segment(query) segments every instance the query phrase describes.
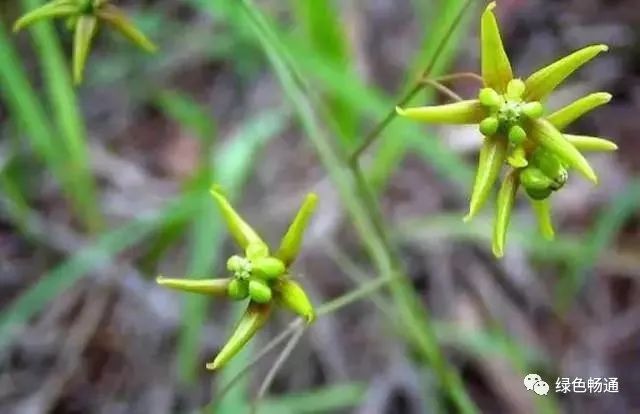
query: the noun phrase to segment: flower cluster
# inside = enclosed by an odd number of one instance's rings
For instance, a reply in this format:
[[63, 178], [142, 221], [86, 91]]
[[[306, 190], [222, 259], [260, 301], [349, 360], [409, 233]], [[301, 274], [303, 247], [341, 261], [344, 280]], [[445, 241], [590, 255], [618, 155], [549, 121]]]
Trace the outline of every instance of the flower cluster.
[[235, 241], [244, 251], [244, 255], [232, 255], [227, 262], [227, 269], [230, 277], [213, 279], [175, 279], [158, 276], [157, 281], [160, 285], [180, 290], [230, 298], [237, 301], [249, 299], [247, 308], [231, 336], [212, 363], [205, 365], [210, 369], [220, 368], [236, 354], [266, 322], [276, 304], [288, 308], [305, 319], [308, 324], [314, 321], [315, 315], [313, 307], [301, 285], [293, 280], [289, 268], [297, 256], [302, 243], [303, 235], [317, 202], [317, 196], [312, 193], [308, 194], [297, 214], [283, 238], [277, 251], [272, 255], [269, 248], [253, 228], [247, 224], [218, 189], [214, 188], [211, 193]]
[[82, 82], [84, 68], [92, 40], [98, 28], [98, 23], [103, 23], [113, 28], [139, 47], [149, 52], [154, 52], [156, 47], [146, 36], [135, 27], [118, 7], [108, 3], [108, 0], [54, 0], [22, 16], [15, 24], [13, 30], [17, 31], [43, 19], [66, 18], [68, 27], [74, 31], [73, 66], [73, 80], [77, 84]]
[[574, 121], [587, 112], [610, 101], [611, 95], [603, 92], [590, 94], [551, 114], [545, 115], [544, 102], [551, 92], [573, 72], [608, 48], [605, 44], [585, 47], [537, 71], [524, 80], [514, 77], [510, 62], [505, 51], [494, 13], [495, 1], [488, 5], [481, 18], [481, 69], [484, 86], [479, 92], [477, 98], [444, 105], [410, 108], [397, 108], [398, 114], [411, 119], [433, 123], [476, 124], [484, 137], [466, 221], [476, 215], [488, 198], [505, 165], [509, 167], [498, 193], [492, 248], [497, 258], [503, 255], [507, 229], [518, 188], [523, 187], [531, 202], [545, 237], [552, 238], [554, 234], [550, 214], [549, 196], [564, 186], [568, 178], [568, 168], [575, 169], [592, 182], [597, 183], [597, 176], [580, 151], [611, 151], [617, 149], [615, 144], [602, 138], [568, 134], [561, 132]]

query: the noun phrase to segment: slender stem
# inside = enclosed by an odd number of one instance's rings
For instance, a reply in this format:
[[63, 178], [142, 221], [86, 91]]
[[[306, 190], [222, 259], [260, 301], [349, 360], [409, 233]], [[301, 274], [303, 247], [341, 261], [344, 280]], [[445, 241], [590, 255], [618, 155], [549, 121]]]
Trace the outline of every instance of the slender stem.
[[424, 86], [431, 86], [440, 92], [452, 99], [456, 101], [461, 101], [463, 100], [461, 96], [457, 94], [452, 90], [441, 83], [435, 80], [431, 79], [425, 79], [420, 82]]
[[349, 158], [349, 163], [354, 166], [361, 155], [375, 140], [386, 127], [395, 119], [396, 115], [395, 106], [403, 106], [413, 99], [422, 88], [421, 81], [428, 78], [449, 40], [459, 25], [467, 10], [473, 2], [473, 0], [467, 0], [463, 5], [445, 34], [434, 54], [426, 66], [416, 83], [398, 102], [389, 112], [383, 120], [375, 126], [373, 130], [368, 134], [360, 145], [352, 154]]
[[237, 373], [220, 391], [210, 405], [212, 409], [216, 404], [223, 399], [226, 394], [234, 387], [241, 378], [245, 375], [266, 356], [296, 331], [296, 329], [302, 328], [303, 322], [302, 318], [298, 318], [293, 321], [279, 334], [267, 343], [254, 358]]
[[379, 277], [363, 284], [358, 288], [330, 301], [325, 303], [317, 308], [316, 314], [319, 316], [325, 315], [336, 311], [359, 300], [368, 296], [372, 293], [399, 278], [396, 274], [388, 277]]
[[292, 336], [289, 341], [276, 360], [268, 372], [261, 385], [252, 406], [251, 413], [256, 414], [260, 402], [268, 390], [279, 371], [301, 338], [305, 330], [303, 326], [301, 326], [296, 328], [297, 330]]
[[431, 78], [430, 79], [435, 81], [442, 82], [447, 82], [452, 80], [463, 79], [470, 79], [475, 80], [481, 83], [485, 83], [484, 82], [483, 78], [479, 75], [475, 73], [471, 72], [461, 72], [457, 73], [454, 73], [440, 76]]

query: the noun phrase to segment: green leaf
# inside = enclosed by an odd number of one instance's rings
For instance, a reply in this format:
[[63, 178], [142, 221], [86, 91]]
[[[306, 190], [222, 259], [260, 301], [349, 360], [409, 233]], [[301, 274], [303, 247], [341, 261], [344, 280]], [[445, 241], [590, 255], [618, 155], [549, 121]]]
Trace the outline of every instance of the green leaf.
[[216, 126], [210, 113], [206, 108], [187, 95], [176, 91], [165, 91], [160, 93], [157, 99], [157, 103], [164, 112], [183, 127], [193, 133], [196, 137], [204, 142], [210, 142], [216, 133]]
[[160, 286], [182, 291], [223, 297], [227, 295], [227, 289], [231, 280], [230, 278], [204, 279], [171, 278], [168, 278], [161, 276], [157, 276], [156, 281]]
[[597, 183], [597, 177], [588, 162], [580, 152], [567, 140], [563, 136], [550, 122], [544, 119], [538, 119], [532, 121], [529, 133], [529, 137], [553, 154], [581, 173], [588, 179], [594, 183]]
[[512, 211], [514, 204], [519, 182], [518, 170], [512, 170], [505, 178], [499, 191], [496, 206], [496, 215], [495, 219], [492, 246], [492, 250], [495, 256], [499, 258], [503, 257], [506, 238]]
[[[295, 17], [296, 27], [301, 29], [303, 41], [307, 44], [309, 50], [313, 50], [327, 62], [340, 68], [347, 73], [352, 73], [347, 35], [347, 28], [340, 18], [339, 9], [333, 0], [321, 0], [307, 1], [291, 0], [290, 3]], [[335, 121], [337, 133], [346, 149], [349, 145], [355, 139], [359, 120], [356, 109], [337, 92], [326, 88], [319, 87], [319, 91], [327, 103], [328, 110]]]
[[524, 101], [539, 101], [545, 98], [562, 82], [575, 71], [602, 52], [607, 51], [609, 46], [601, 44], [583, 48], [537, 71], [527, 78], [525, 82], [526, 86], [526, 90], [524, 96]]
[[397, 107], [396, 112], [401, 116], [414, 120], [432, 123], [459, 124], [476, 124], [481, 122], [487, 115], [486, 110], [478, 100], [468, 100], [444, 105], [409, 108], [404, 109]]
[[303, 240], [304, 233], [311, 217], [314, 213], [318, 198], [314, 192], [307, 195], [290, 226], [282, 239], [281, 244], [275, 256], [281, 259], [287, 266], [293, 262], [297, 256]]
[[496, 6], [495, 1], [488, 4], [481, 18], [481, 58], [482, 76], [485, 82], [485, 86], [494, 89], [500, 93], [506, 92], [508, 83], [513, 79], [511, 64], [504, 48], [496, 18], [493, 11]]
[[84, 69], [89, 52], [92, 40], [97, 28], [97, 21], [96, 17], [89, 15], [84, 15], [79, 17], [76, 23], [74, 40], [73, 63], [73, 73], [74, 83], [78, 84], [82, 83]]
[[135, 26], [119, 8], [110, 4], [107, 4], [96, 11], [96, 16], [102, 21], [107, 24], [133, 43], [149, 53], [154, 53], [158, 48], [147, 38], [145, 34], [138, 30]]
[[42, 20], [68, 16], [75, 15], [78, 11], [78, 7], [73, 0], [56, 0], [35, 9], [27, 13], [18, 19], [13, 26], [13, 31], [16, 32], [30, 25]]
[[266, 244], [252, 227], [240, 216], [222, 193], [214, 186], [210, 191], [224, 219], [231, 234], [236, 242], [242, 249], [246, 249], [251, 244], [266, 246]]
[[587, 152], [591, 152], [614, 151], [618, 149], [617, 145], [613, 142], [603, 138], [588, 136], [581, 135], [563, 134], [564, 138], [574, 146], [580, 151]]
[[547, 116], [547, 120], [560, 131], [564, 130], [568, 126], [583, 115], [599, 106], [606, 104], [611, 100], [612, 96], [611, 94], [603, 92], [590, 94], [575, 101], [561, 109]]
[[271, 304], [260, 304], [251, 302], [242, 316], [228, 340], [215, 358], [213, 362], [206, 365], [207, 369], [215, 370], [221, 368], [243, 348], [244, 346], [267, 321], [270, 315], [272, 308]]
[[544, 200], [530, 200], [538, 222], [539, 228], [543, 236], [548, 240], [552, 240], [555, 235], [551, 215], [551, 208], [550, 199], [548, 198]]
[[506, 158], [507, 148], [507, 141], [502, 136], [496, 136], [492, 137], [486, 137], [480, 152], [478, 165], [471, 195], [469, 210], [468, 214], [465, 216], [464, 221], [469, 221], [478, 213], [491, 193], [494, 184], [499, 175]]
[[135, 219], [123, 226], [98, 237], [95, 243], [83, 248], [72, 256], [43, 275], [39, 281], [5, 307], [0, 317], [0, 350], [7, 345], [27, 322], [54, 299], [91, 271], [107, 264], [120, 252], [152, 234], [160, 226], [167, 223], [181, 220], [192, 215], [194, 211], [194, 199], [192, 195], [188, 195], [173, 201], [166, 207], [159, 212]]

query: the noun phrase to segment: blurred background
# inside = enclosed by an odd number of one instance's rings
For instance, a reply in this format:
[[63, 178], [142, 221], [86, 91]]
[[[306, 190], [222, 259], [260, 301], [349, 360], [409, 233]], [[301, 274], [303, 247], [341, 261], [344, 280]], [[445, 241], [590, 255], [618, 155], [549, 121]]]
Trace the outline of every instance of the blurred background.
[[[272, 244], [278, 241], [307, 191], [317, 191], [321, 200], [294, 270], [317, 305], [399, 273], [392, 284], [325, 315], [307, 331], [282, 366], [260, 404], [259, 413], [640, 413], [640, 183], [638, 179], [640, 122], [640, 4], [634, 0], [499, 0], [497, 12], [513, 66], [520, 77], [586, 44], [607, 43], [612, 49], [577, 72], [547, 104], [555, 109], [589, 92], [604, 90], [615, 95], [610, 104], [591, 113], [573, 126], [571, 132], [608, 137], [619, 145], [618, 153], [589, 156], [601, 180], [597, 187], [574, 175], [553, 201], [558, 240], [546, 243], [539, 235], [526, 200], [520, 200], [510, 228], [506, 258], [495, 261], [490, 251], [492, 208], [469, 224], [462, 223], [480, 140], [475, 127], [430, 128], [396, 119], [361, 159], [362, 172], [378, 202], [369, 202], [344, 160], [414, 82], [463, 6], [464, 0], [271, 1], [248, 3], [213, 0], [118, 2], [161, 49], [156, 55], [146, 55], [107, 29], [99, 33], [87, 65], [85, 83], [75, 90], [69, 83], [68, 65], [72, 36], [61, 23], [40, 24], [15, 36], [9, 30], [16, 17], [41, 3], [37, 0], [0, 2], [0, 413], [246, 413], [278, 354], [270, 353], [222, 397], [222, 389], [265, 345], [294, 319], [290, 313], [278, 312], [253, 342], [224, 370], [211, 373], [203, 367], [223, 345], [242, 305], [169, 291], [155, 285], [154, 276], [223, 277], [225, 259], [236, 251], [206, 190], [213, 182], [221, 184], [239, 209]], [[485, 3], [474, 0], [435, 64], [434, 73], [479, 71], [478, 20]], [[555, 393], [556, 378], [617, 378], [618, 393]], [[536, 372], [551, 386], [547, 397], [525, 390], [523, 377]], [[453, 85], [458, 94], [473, 97], [478, 85], [465, 79]], [[447, 101], [432, 91], [423, 92], [413, 103]], [[375, 230], [382, 221], [388, 239], [380, 240]]]

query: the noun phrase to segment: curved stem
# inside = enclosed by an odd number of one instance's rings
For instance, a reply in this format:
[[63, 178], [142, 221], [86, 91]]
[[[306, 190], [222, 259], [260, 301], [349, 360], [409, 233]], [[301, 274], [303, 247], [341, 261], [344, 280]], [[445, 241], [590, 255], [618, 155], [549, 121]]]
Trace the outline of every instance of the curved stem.
[[301, 338], [305, 330], [304, 326], [296, 327], [297, 331], [296, 330], [285, 347], [278, 356], [278, 357], [268, 372], [261, 385], [252, 405], [251, 413], [256, 414], [260, 402], [268, 390], [278, 372], [285, 362]]
[[438, 81], [431, 79], [425, 79], [421, 81], [421, 85], [426, 86], [431, 86], [440, 92], [452, 99], [456, 101], [461, 101], [463, 100], [461, 96], [455, 93], [455, 92]]
[[349, 158], [349, 163], [354, 166], [361, 155], [375, 140], [386, 127], [394, 120], [397, 115], [395, 109], [396, 106], [404, 107], [422, 88], [421, 81], [428, 78], [449, 40], [460, 23], [465, 13], [474, 0], [467, 0], [463, 5], [445, 34], [434, 54], [426, 66], [417, 82], [398, 102], [389, 112], [385, 118], [375, 126], [373, 130], [365, 137], [363, 141], [356, 149]]

